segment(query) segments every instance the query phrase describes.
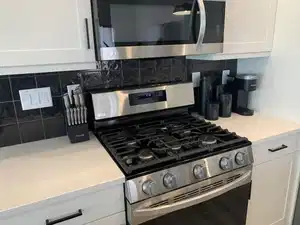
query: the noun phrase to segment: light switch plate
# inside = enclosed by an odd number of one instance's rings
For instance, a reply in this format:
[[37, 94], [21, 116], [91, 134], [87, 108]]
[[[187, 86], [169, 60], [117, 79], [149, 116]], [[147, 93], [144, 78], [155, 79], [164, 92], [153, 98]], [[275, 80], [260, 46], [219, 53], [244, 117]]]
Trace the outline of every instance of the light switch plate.
[[31, 89], [19, 90], [20, 97], [21, 101], [22, 109], [25, 110], [37, 109], [38, 108], [52, 107], [53, 105], [50, 87], [46, 87], [44, 88], [39, 88]]

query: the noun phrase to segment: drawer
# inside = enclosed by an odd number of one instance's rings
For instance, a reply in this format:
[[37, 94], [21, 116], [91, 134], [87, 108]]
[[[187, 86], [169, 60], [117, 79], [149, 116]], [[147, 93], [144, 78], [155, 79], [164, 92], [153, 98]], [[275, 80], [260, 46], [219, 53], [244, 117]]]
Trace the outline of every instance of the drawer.
[[86, 225], [125, 225], [126, 223], [125, 211], [108, 217], [103, 218], [99, 220], [95, 221], [85, 224]]
[[297, 140], [298, 134], [288, 134], [290, 135], [275, 137], [272, 139], [266, 140], [257, 144], [254, 143], [252, 147], [253, 148], [254, 164], [254, 165], [263, 163], [285, 155], [293, 152], [297, 150]]
[[34, 211], [29, 211], [22, 214], [19, 214], [13, 217], [0, 222], [0, 224], [13, 225], [27, 224], [34, 225], [47, 225], [46, 220], [49, 220], [50, 224], [53, 224], [50, 222], [58, 222], [54, 224], [61, 225], [82, 225], [95, 220], [102, 218], [124, 211], [124, 199], [123, 186], [119, 185], [108, 189], [102, 190], [98, 192], [90, 193], [80, 196], [76, 198], [65, 201], [57, 202]]

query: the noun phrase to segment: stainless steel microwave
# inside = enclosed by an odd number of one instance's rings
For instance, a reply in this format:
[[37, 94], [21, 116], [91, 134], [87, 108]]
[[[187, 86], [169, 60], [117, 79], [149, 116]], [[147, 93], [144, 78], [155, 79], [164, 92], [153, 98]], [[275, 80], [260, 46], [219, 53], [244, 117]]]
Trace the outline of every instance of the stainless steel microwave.
[[96, 49], [96, 53], [99, 60], [111, 60], [176, 56], [216, 53], [223, 52], [223, 46], [226, 0], [92, 0]]

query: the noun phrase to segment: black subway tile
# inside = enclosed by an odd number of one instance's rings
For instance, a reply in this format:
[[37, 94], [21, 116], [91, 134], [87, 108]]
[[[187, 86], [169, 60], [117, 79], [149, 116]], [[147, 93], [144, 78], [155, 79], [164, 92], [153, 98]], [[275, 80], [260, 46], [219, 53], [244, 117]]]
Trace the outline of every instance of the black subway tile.
[[22, 107], [20, 100], [15, 102], [16, 111], [19, 123], [30, 121], [39, 120], [41, 119], [41, 114], [40, 109], [23, 110]]
[[16, 114], [15, 116], [15, 111], [14, 107], [13, 102], [8, 102], [4, 103], [0, 103], [0, 126], [6, 125], [9, 124], [15, 124], [17, 123]]
[[56, 73], [50, 73], [50, 74], [43, 75], [45, 74], [40, 74], [36, 75], [37, 85], [39, 88], [46, 87], [50, 87], [52, 96], [61, 96], [62, 92], [61, 93], [61, 88], [60, 84], [59, 75]]
[[52, 99], [53, 105], [52, 107], [48, 107], [44, 108], [41, 109], [42, 113], [42, 117], [44, 118], [59, 117], [64, 115], [63, 112], [64, 108], [62, 98], [60, 97], [53, 97]]
[[17, 123], [16, 125], [12, 125], [0, 126], [0, 147], [10, 146], [13, 145], [20, 144], [21, 142], [20, 136]]
[[57, 117], [55, 118], [47, 119], [43, 121], [45, 129], [45, 132], [46, 138], [51, 138], [58, 137], [66, 135], [66, 126], [64, 117]]
[[4, 78], [0, 77], [0, 102], [12, 101], [11, 89], [10, 87], [9, 78], [7, 76]]
[[140, 83], [140, 77], [139, 70], [137, 69], [123, 69], [123, 86], [132, 86], [139, 85]]
[[30, 75], [25, 75], [23, 76], [11, 76], [11, 81], [13, 96], [14, 100], [20, 100], [19, 91], [19, 90], [28, 89], [36, 88], [36, 82], [34, 76]]
[[43, 124], [41, 120], [37, 120], [39, 121], [35, 121], [22, 123], [19, 124], [20, 134], [22, 142], [23, 143], [35, 141], [41, 140], [45, 138], [44, 135], [44, 133]]
[[67, 71], [65, 72], [60, 72], [59, 75], [61, 85], [61, 89], [63, 93], [66, 93], [67, 91], [67, 87], [68, 85], [77, 84], [81, 84], [81, 76], [80, 78], [81, 71]]

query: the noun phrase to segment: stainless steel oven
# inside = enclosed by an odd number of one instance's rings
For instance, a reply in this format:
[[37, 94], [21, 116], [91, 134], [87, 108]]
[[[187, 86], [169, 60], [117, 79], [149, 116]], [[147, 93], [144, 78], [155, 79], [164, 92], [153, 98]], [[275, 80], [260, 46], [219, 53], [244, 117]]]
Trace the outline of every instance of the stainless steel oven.
[[93, 6], [93, 11], [96, 48], [98, 59], [106, 60], [127, 59], [140, 58], [161, 57], [198, 54], [219, 53], [223, 51], [224, 26], [225, 18], [225, 10], [226, 4], [225, 0], [92, 0]]
[[127, 211], [128, 221], [130, 225], [180, 225], [184, 224], [193, 225], [245, 225], [246, 221], [248, 202], [250, 198], [251, 188], [251, 177], [252, 165], [238, 169], [188, 186], [157, 196], [132, 204], [127, 201]]

